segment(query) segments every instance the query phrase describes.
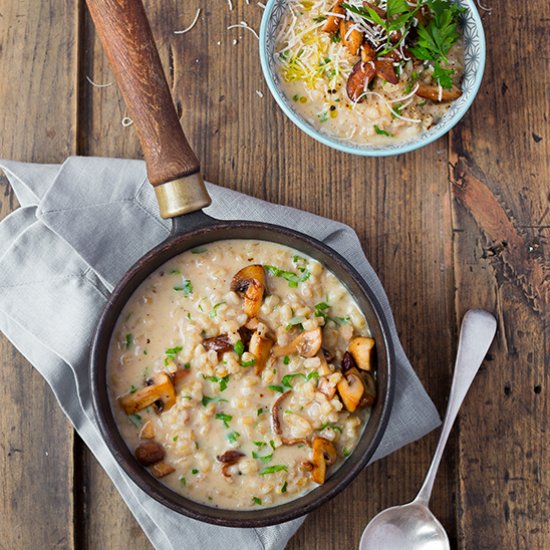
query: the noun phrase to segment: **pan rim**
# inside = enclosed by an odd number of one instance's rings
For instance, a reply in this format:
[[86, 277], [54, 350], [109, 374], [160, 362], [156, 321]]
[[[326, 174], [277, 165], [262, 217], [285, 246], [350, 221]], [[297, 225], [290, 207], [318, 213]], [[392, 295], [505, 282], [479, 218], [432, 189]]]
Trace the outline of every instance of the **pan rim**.
[[[345, 489], [365, 467], [377, 448], [385, 432], [391, 412], [395, 387], [395, 356], [391, 333], [379, 301], [365, 280], [349, 262], [327, 244], [295, 230], [263, 222], [249, 221], [223, 221], [213, 220], [207, 225], [193, 229], [186, 233], [173, 235], [149, 251], [128, 270], [113, 290], [100, 316], [94, 336], [90, 365], [90, 376], [93, 410], [100, 432], [112, 456], [134, 483], [149, 496], [176, 512], [193, 519], [225, 527], [262, 527], [281, 523], [298, 518], [316, 509]], [[350, 456], [332, 476], [338, 478], [329, 489], [322, 491], [314, 498], [308, 495], [319, 492], [325, 485], [316, 488], [295, 499], [280, 505], [262, 509], [236, 510], [217, 508], [196, 502], [168, 488], [137, 463], [119, 432], [109, 401], [107, 379], [107, 355], [110, 339], [121, 309], [132, 294], [149, 275], [169, 259], [195, 247], [198, 243], [191, 243], [183, 250], [177, 246], [205, 235], [204, 243], [236, 238], [230, 235], [222, 237], [211, 237], [212, 233], [236, 228], [272, 231], [273, 239], [257, 239], [293, 246], [276, 237], [283, 236], [305, 243], [342, 268], [367, 300], [384, 343], [386, 374], [385, 392], [378, 397], [383, 400], [377, 423], [374, 427], [372, 435], [365, 445], [366, 451], [360, 457], [357, 453], [371, 419], [367, 423], [356, 447]]]

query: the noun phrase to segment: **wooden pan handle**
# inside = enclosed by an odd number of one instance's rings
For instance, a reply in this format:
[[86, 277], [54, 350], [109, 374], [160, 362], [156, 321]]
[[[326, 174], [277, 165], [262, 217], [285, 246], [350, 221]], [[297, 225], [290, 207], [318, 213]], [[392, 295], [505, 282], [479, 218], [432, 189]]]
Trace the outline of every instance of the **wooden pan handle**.
[[112, 68], [117, 82], [138, 132], [139, 137], [144, 153], [149, 181], [155, 186], [199, 172], [200, 165], [184, 134], [175, 109], [146, 14], [141, 0], [87, 0], [87, 4], [99, 36]]

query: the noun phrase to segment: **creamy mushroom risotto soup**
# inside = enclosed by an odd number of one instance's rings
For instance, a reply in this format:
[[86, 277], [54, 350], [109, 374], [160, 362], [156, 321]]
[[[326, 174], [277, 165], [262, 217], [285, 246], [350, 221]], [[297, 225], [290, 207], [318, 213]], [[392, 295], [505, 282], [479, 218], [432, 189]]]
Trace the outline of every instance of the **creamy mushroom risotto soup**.
[[437, 123], [453, 101], [461, 95], [460, 85], [464, 68], [464, 57], [459, 16], [464, 9], [447, 0], [375, 0], [371, 2], [360, 0], [288, 0], [286, 12], [281, 19], [275, 57], [284, 91], [295, 111], [323, 133], [361, 145], [381, 145], [411, 140]]
[[354, 299], [338, 279], [320, 263], [291, 248], [263, 241], [228, 240], [207, 244], [177, 256], [155, 271], [140, 285], [122, 311], [111, 340], [108, 363], [108, 382], [113, 411], [121, 434], [139, 462], [172, 489], [196, 501], [221, 508], [242, 509], [273, 506], [295, 498], [323, 483], [354, 449], [376, 397], [376, 383], [371, 358], [375, 344], [365, 320]]

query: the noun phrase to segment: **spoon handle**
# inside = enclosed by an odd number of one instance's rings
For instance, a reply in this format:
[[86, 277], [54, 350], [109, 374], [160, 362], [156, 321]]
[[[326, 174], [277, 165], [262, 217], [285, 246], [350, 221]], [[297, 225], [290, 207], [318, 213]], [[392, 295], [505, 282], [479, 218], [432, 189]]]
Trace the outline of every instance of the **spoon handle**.
[[465, 315], [462, 323], [452, 384], [448, 405], [439, 441], [430, 467], [423, 484], [414, 502], [420, 502], [427, 505], [430, 499], [436, 474], [451, 430], [459, 410], [475, 376], [479, 369], [495, 335], [497, 324], [495, 318], [489, 313], [483, 310], [468, 310]]

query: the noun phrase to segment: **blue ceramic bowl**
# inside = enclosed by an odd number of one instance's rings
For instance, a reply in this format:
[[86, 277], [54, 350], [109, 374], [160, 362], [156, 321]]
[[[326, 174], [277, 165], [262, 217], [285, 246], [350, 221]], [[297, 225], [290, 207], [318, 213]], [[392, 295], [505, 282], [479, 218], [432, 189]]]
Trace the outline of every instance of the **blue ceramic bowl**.
[[294, 110], [291, 100], [287, 98], [281, 86], [275, 60], [275, 43], [279, 25], [286, 8], [287, 0], [269, 0], [264, 11], [260, 31], [260, 57], [263, 73], [271, 93], [285, 114], [304, 132], [325, 145], [344, 152], [364, 156], [388, 156], [406, 153], [427, 145], [447, 133], [464, 115], [472, 103], [479, 89], [483, 76], [486, 54], [485, 37], [481, 20], [473, 0], [458, 0], [458, 4], [468, 9], [463, 15], [464, 21], [463, 30], [464, 34], [465, 64], [461, 97], [452, 103], [450, 107], [438, 123], [412, 140], [396, 144], [367, 146], [363, 145], [355, 145], [320, 132]]

